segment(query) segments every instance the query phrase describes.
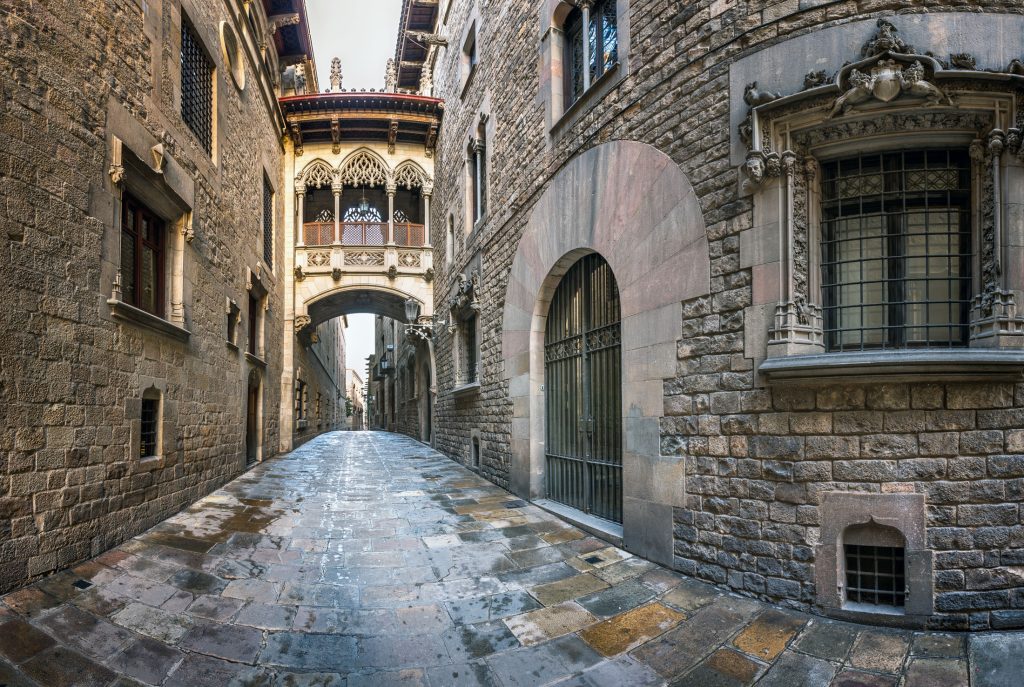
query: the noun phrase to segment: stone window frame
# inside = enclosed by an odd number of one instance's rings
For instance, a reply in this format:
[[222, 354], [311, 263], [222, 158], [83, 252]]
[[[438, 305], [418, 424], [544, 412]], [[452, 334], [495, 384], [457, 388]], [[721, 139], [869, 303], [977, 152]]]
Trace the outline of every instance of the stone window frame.
[[178, 77], [175, 90], [177, 97], [176, 109], [183, 132], [187, 132], [186, 136], [197, 145], [197, 149], [215, 164], [219, 158], [218, 138], [220, 130], [218, 116], [220, 100], [220, 69], [216, 56], [221, 55], [219, 28], [212, 37], [208, 32], [213, 30], [203, 24], [192, 21], [191, 16], [200, 16], [193, 8], [189, 7], [183, 1], [176, 33], [176, 54], [180, 55], [182, 48], [182, 37], [187, 27], [193, 39], [204, 53], [211, 66], [211, 81], [212, 85], [210, 123], [210, 146], [208, 150], [203, 142], [185, 120], [183, 107], [184, 95], [184, 76], [178, 59]]
[[236, 351], [240, 350], [237, 342], [239, 327], [241, 320], [241, 310], [236, 301], [228, 297], [225, 298], [226, 332], [226, 342], [229, 347]]
[[[134, 131], [128, 131], [132, 146], [116, 135], [112, 136], [110, 147], [111, 164], [109, 170], [112, 211], [112, 229], [114, 241], [112, 260], [114, 272], [108, 304], [111, 316], [118, 320], [146, 328], [182, 342], [187, 342], [192, 334], [187, 328], [187, 315], [185, 300], [186, 247], [194, 238], [192, 209], [184, 197], [194, 187], [181, 177], [186, 173], [169, 158], [163, 141], [159, 141], [148, 149], [149, 162], [144, 160], [138, 149], [150, 143], [148, 134], [139, 135]], [[161, 315], [148, 312], [125, 301], [122, 292], [121, 256], [122, 250], [122, 204], [126, 193], [131, 195], [164, 221], [163, 278]]]
[[[139, 375], [137, 396], [125, 399], [125, 418], [129, 427], [129, 442], [127, 447], [129, 462], [135, 472], [148, 472], [161, 469], [173, 463], [179, 456], [180, 448], [176, 428], [178, 413], [177, 402], [169, 397], [167, 380], [161, 378]], [[141, 457], [142, 403], [144, 398], [159, 400], [157, 448], [156, 455]]]
[[445, 255], [446, 259], [446, 264], [450, 267], [452, 262], [454, 261], [455, 249], [455, 224], [454, 215], [449, 213], [447, 222], [446, 245]]
[[[756, 82], [747, 86], [745, 99], [751, 110], [739, 130], [748, 152], [740, 171], [740, 194], [753, 196], [754, 225], [741, 236], [741, 267], [753, 270], [752, 304], [747, 317], [746, 355], [754, 359], [762, 380], [770, 384], [841, 379], [859, 381], [886, 375], [890, 381], [919, 379], [924, 375], [960, 380], [1017, 378], [1024, 367], [1024, 318], [1017, 314], [1017, 303], [1024, 292], [1024, 273], [1006, 257], [1024, 243], [1019, 226], [1005, 220], [1008, 207], [1021, 202], [1024, 167], [1021, 129], [1024, 125], [1024, 76], [982, 72], [945, 65], [932, 56], [916, 54], [898, 39], [895, 27], [882, 18], [876, 38], [865, 46], [864, 59], [842, 67], [831, 80], [823, 72], [808, 74], [804, 91], [787, 96], [758, 89]], [[972, 307], [970, 347], [951, 349], [910, 349], [837, 353], [825, 353], [820, 306], [820, 161], [871, 151], [912, 150], [938, 147], [969, 148], [972, 160], [975, 299]], [[882, 97], [860, 88], [861, 68], [882, 84]], [[894, 93], [884, 91], [886, 79], [895, 82]]]
[[467, 466], [472, 469], [478, 472], [482, 469], [482, 456], [484, 445], [482, 438], [482, 431], [478, 428], [471, 428], [468, 440], [468, 455]]
[[482, 228], [488, 219], [490, 207], [490, 185], [488, 181], [491, 165], [488, 142], [493, 140], [493, 121], [485, 109], [481, 109], [467, 135], [464, 164], [465, 174], [465, 209], [466, 213], [465, 234], [472, 235]]
[[[816, 594], [815, 603], [826, 615], [855, 621], [922, 627], [934, 612], [934, 552], [928, 547], [926, 527], [927, 519], [925, 494], [915, 493], [894, 493], [886, 494], [836, 491], [822, 493], [819, 509], [821, 525], [820, 542], [815, 548], [814, 578]], [[903, 608], [868, 607], [864, 604], [849, 604], [845, 598], [845, 560], [842, 554], [849, 529], [862, 526], [885, 528], [896, 531], [903, 537], [908, 595]]]
[[481, 55], [480, 54], [479, 29], [481, 21], [478, 9], [474, 5], [466, 23], [460, 44], [459, 61], [459, 69], [460, 79], [458, 91], [460, 98], [464, 99], [475, 76], [480, 66]]
[[565, 93], [565, 69], [566, 42], [564, 28], [566, 20], [576, 4], [567, 0], [543, 0], [539, 10], [540, 40], [540, 95], [545, 107], [549, 146], [556, 141], [631, 73], [630, 62], [631, 51], [630, 8], [631, 0], [616, 0], [618, 65], [605, 72], [591, 83], [589, 88], [573, 103], [567, 103]]
[[[263, 282], [263, 273], [259, 262], [256, 269], [247, 269], [247, 276], [246, 285], [247, 299], [250, 309], [254, 303], [256, 307], [255, 313], [249, 312], [247, 327], [251, 328], [255, 324], [255, 333], [247, 330], [246, 358], [253, 364], [265, 367], [267, 363], [266, 321], [269, 310], [269, 297], [270, 289]], [[251, 350], [253, 340], [256, 345], [256, 350]]]

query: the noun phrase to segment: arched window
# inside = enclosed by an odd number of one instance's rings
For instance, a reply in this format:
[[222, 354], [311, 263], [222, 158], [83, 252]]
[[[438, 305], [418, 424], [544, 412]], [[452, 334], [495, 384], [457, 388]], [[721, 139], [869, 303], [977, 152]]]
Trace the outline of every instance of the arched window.
[[576, 7], [568, 16], [564, 24], [565, 46], [564, 64], [566, 107], [577, 101], [588, 88], [618, 63], [618, 39], [617, 8], [615, 0], [596, 0], [588, 10]]

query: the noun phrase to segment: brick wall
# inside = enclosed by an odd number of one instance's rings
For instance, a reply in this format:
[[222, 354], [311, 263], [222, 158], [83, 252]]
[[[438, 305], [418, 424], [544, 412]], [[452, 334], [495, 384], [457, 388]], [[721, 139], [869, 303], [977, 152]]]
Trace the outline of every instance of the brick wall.
[[[963, 11], [960, 4], [923, 0], [909, 10], [904, 2], [868, 0], [823, 3], [630, 0], [628, 75], [597, 102], [550, 135], [541, 83], [540, 2], [453, 0], [446, 21], [438, 29], [455, 46], [442, 54], [435, 73], [436, 93], [448, 103], [438, 148], [433, 225], [438, 268], [435, 309], [442, 314], [457, 275], [479, 255], [482, 266], [481, 390], [476, 396], [454, 398], [453, 337], [441, 330], [436, 337], [438, 374], [437, 447], [468, 463], [470, 431], [482, 431], [483, 474], [502, 486], [508, 485], [512, 409], [502, 371], [501, 316], [508, 272], [531, 208], [552, 176], [575, 154], [608, 140], [638, 140], [662, 150], [680, 166], [696, 190], [704, 215], [711, 258], [712, 294], [684, 304], [676, 377], [665, 381], [665, 414], [661, 430], [662, 453], [687, 461], [686, 507], [675, 511], [675, 567], [692, 575], [750, 594], [802, 608], [814, 603], [813, 552], [819, 532], [818, 493], [828, 490], [880, 491], [911, 490], [927, 494], [928, 539], [935, 552], [936, 627], [964, 629], [1024, 625], [1019, 568], [1024, 552], [1020, 427], [1024, 427], [1024, 385], [912, 384], [770, 389], [758, 387], [752, 360], [744, 356], [744, 308], [751, 304], [751, 271], [739, 267], [739, 233], [753, 225], [751, 200], [739, 195], [736, 168], [730, 163], [729, 63], [792, 36], [894, 12]], [[466, 230], [464, 149], [482, 111], [488, 114], [489, 215], [474, 232]], [[463, 92], [459, 47], [471, 20], [477, 23], [480, 64]], [[1015, 1], [972, 2], [971, 11], [1021, 14], [1024, 9]], [[441, 260], [449, 214], [455, 219], [456, 251], [451, 263]]]

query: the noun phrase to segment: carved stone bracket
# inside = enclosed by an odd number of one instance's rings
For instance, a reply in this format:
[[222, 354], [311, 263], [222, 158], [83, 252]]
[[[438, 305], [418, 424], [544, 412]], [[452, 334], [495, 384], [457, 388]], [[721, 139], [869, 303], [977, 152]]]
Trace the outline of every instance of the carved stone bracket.
[[773, 326], [769, 329], [768, 352], [769, 357], [820, 353], [825, 351], [822, 311], [820, 307], [805, 302], [801, 298], [778, 304], [775, 311]]
[[296, 281], [302, 282], [305, 278], [305, 274], [301, 265], [297, 265], [294, 269], [294, 274]]
[[392, 265], [388, 268], [387, 275], [388, 279], [394, 281], [398, 275], [398, 270], [396, 265]]
[[295, 331], [300, 332], [305, 329], [311, 325], [311, 318], [307, 315], [298, 315], [294, 321]]

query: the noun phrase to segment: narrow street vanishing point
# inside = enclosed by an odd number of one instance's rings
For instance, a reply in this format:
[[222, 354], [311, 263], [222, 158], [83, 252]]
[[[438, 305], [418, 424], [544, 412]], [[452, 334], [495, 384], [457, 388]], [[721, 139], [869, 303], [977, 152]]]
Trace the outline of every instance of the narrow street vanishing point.
[[787, 610], [720, 591], [628, 554], [519, 499], [410, 438], [379, 432], [325, 434], [290, 454], [262, 464], [185, 511], [100, 557], [5, 597], [0, 608], [0, 685], [53, 687], [151, 684], [172, 687], [229, 686], [495, 685], [509, 687], [542, 685], [835, 686], [989, 686], [1018, 684], [1024, 665], [1020, 633], [918, 633], [854, 625]]

